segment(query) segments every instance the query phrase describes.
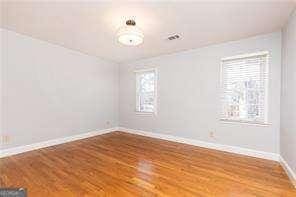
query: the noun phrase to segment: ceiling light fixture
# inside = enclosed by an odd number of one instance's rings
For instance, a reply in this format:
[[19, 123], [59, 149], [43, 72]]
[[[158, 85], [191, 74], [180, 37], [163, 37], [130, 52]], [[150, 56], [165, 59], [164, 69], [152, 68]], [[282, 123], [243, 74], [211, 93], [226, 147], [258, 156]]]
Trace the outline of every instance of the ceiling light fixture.
[[135, 46], [141, 44], [143, 41], [144, 35], [142, 31], [136, 26], [136, 22], [133, 20], [127, 20], [126, 23], [126, 25], [118, 29], [117, 36], [119, 42], [125, 45], [131, 46]]

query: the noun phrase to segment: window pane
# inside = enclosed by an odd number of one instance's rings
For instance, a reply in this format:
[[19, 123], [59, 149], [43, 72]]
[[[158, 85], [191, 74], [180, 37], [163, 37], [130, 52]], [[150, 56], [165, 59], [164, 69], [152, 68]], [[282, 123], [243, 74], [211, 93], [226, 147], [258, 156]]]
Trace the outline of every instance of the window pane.
[[143, 72], [137, 73], [137, 111], [144, 112], [154, 112], [155, 108], [154, 103], [155, 103], [154, 98], [155, 100], [155, 79], [156, 75], [155, 71], [145, 71], [147, 72]]
[[249, 121], [262, 122], [266, 122], [266, 108], [267, 74], [267, 54], [262, 55], [258, 55], [237, 59], [232, 59], [222, 60], [222, 119]]
[[142, 93], [140, 97], [140, 111], [151, 112], [153, 112], [154, 106], [154, 94], [152, 93]]

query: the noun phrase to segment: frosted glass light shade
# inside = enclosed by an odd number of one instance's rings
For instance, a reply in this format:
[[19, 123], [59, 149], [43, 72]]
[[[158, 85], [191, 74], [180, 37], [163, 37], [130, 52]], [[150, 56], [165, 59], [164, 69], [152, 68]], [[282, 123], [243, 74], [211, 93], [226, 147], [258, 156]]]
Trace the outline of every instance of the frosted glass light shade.
[[141, 44], [143, 41], [144, 35], [140, 29], [135, 26], [127, 25], [123, 27], [122, 27], [118, 30], [117, 35], [118, 41], [122, 44], [130, 46], [135, 46]]

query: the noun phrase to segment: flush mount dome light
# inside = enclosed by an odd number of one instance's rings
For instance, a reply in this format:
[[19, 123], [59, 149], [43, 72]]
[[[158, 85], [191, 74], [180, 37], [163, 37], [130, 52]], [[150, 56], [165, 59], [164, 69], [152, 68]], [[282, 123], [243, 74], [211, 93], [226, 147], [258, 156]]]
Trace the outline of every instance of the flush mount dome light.
[[141, 44], [143, 41], [144, 35], [141, 30], [137, 27], [136, 26], [136, 22], [133, 20], [128, 20], [127, 22], [126, 20], [126, 25], [120, 28], [117, 33], [117, 37], [119, 42], [125, 45], [131, 46], [135, 46]]

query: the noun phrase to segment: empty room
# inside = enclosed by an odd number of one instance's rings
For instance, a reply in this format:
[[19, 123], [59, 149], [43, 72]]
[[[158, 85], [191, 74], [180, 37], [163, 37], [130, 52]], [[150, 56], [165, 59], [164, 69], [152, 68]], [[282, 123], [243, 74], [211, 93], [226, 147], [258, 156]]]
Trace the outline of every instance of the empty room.
[[139, 197], [157, 196], [164, 197], [296, 197], [296, 0], [239, 0], [141, 1], [51, 0], [0, 0], [1, 13], [0, 36], [0, 197], [82, 197], [86, 196]]

